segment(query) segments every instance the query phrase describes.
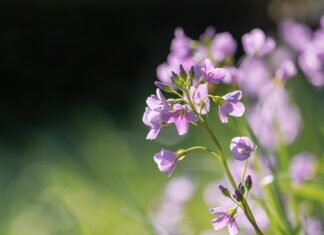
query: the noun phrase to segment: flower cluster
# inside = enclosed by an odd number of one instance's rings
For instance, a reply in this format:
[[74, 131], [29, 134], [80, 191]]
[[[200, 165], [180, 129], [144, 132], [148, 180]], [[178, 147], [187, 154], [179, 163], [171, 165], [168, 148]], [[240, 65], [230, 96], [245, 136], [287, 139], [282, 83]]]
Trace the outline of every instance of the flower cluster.
[[[156, 93], [148, 97], [146, 101], [147, 105], [143, 117], [143, 123], [151, 128], [146, 138], [152, 140], [157, 137], [162, 127], [174, 123], [179, 135], [183, 135], [187, 134], [190, 122], [196, 125], [204, 125], [203, 115], [207, 115], [210, 110], [211, 102], [215, 103], [218, 107], [219, 113], [219, 118], [222, 123], [228, 123], [228, 116], [240, 117], [244, 114], [245, 108], [241, 101], [243, 92], [239, 90], [228, 93], [222, 96], [210, 95], [207, 88], [211, 85], [220, 83], [226, 74], [226, 69], [216, 68], [210, 60], [206, 59], [200, 66], [196, 68], [201, 75], [197, 77], [198, 81], [194, 83], [196, 73], [193, 67], [186, 72], [181, 64], [179, 75], [172, 71], [172, 85], [160, 82], [155, 82], [158, 87]], [[166, 173], [170, 176], [175, 168], [179, 160], [184, 154], [183, 152], [179, 153], [175, 153], [168, 150], [162, 149], [159, 153], [155, 154], [154, 159], [161, 171]], [[247, 137], [237, 137], [232, 140], [231, 149], [235, 158], [239, 160], [243, 160], [247, 159], [255, 148]], [[175, 96], [175, 98], [167, 99], [163, 95], [161, 89]]]
[[[316, 174], [316, 162], [311, 154], [300, 154], [293, 158], [291, 162], [275, 158], [280, 155], [287, 159], [285, 147], [294, 142], [300, 131], [302, 121], [298, 107], [291, 102], [285, 85], [296, 76], [299, 67], [313, 86], [324, 86], [324, 15], [321, 20], [321, 27], [314, 32], [306, 26], [292, 21], [283, 21], [279, 28], [279, 33], [285, 44], [278, 45], [272, 37], [268, 36], [260, 29], [256, 28], [242, 36], [241, 41], [244, 54], [236, 64], [234, 59], [238, 44], [232, 35], [228, 32], [215, 33], [214, 28], [208, 28], [198, 41], [188, 37], [180, 27], [175, 30], [175, 37], [172, 41], [167, 61], [157, 67], [156, 93], [147, 98], [143, 121], [150, 129], [146, 139], [153, 140], [157, 138], [162, 128], [175, 124], [178, 135], [187, 135], [190, 124], [202, 129], [214, 144], [214, 149], [198, 146], [172, 151], [164, 149], [154, 155], [154, 160], [160, 171], [165, 173], [170, 177], [181, 160], [185, 159], [189, 152], [199, 150], [208, 151], [220, 161], [232, 190], [220, 185], [219, 190], [232, 205], [217, 201], [213, 204], [223, 204], [209, 211], [218, 217], [212, 220], [213, 228], [217, 230], [227, 226], [231, 235], [237, 234], [239, 230], [236, 218], [245, 217], [247, 226], [242, 225], [251, 233], [263, 234], [262, 229], [267, 229], [272, 226], [276, 230], [288, 231], [292, 233], [302, 228], [300, 223], [293, 224], [286, 218], [295, 216], [295, 221], [299, 221], [299, 215], [296, 211], [294, 215], [284, 211], [282, 202], [288, 198], [286, 194], [281, 192], [277, 182], [280, 177], [278, 172], [283, 169], [290, 171], [287, 187], [300, 186]], [[232, 154], [234, 160], [230, 163], [218, 138], [213, 131], [210, 114], [213, 108], [218, 108], [219, 123], [227, 124], [232, 117], [243, 117], [241, 122], [237, 120], [239, 136], [233, 137], [227, 148]], [[267, 201], [271, 197], [276, 198], [274, 208], [269, 209], [266, 204], [259, 206], [247, 197], [251, 194], [262, 202]], [[279, 213], [274, 217], [284, 219], [280, 226], [273, 223], [273, 213]], [[218, 86], [225, 87], [226, 92], [219, 92]], [[271, 189], [264, 193], [261, 188], [268, 188], [271, 184]], [[252, 177], [255, 191], [250, 193], [252, 186]], [[249, 106], [243, 105], [247, 99]], [[251, 158], [252, 154], [260, 157], [256, 158]], [[163, 94], [168, 94], [167, 98]], [[256, 173], [257, 168], [260, 172]]]

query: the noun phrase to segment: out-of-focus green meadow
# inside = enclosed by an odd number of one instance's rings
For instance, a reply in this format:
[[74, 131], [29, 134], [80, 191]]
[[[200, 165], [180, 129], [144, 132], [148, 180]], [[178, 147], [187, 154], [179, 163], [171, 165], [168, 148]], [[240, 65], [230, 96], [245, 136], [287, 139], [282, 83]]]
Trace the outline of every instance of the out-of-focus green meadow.
[[[165, 186], [170, 179], [158, 170], [151, 156], [163, 147], [173, 150], [199, 144], [209, 145], [203, 133], [194, 126], [190, 126], [190, 135], [180, 138], [173, 127], [164, 129], [156, 142], [144, 140], [148, 131], [141, 119], [145, 104], [145, 97], [155, 91], [152, 84], [152, 89], [141, 93], [132, 98], [133, 102], [132, 114], [119, 124], [112, 120], [109, 110], [104, 110], [90, 105], [72, 111], [64, 123], [49, 122], [31, 133], [25, 140], [26, 144], [17, 149], [13, 146], [0, 146], [0, 181], [1, 192], [0, 197], [0, 234], [15, 235], [71, 235], [76, 234], [91, 235], [124, 234], [137, 235], [150, 234], [151, 228], [147, 218], [156, 208]], [[312, 87], [301, 77], [297, 77], [287, 84], [291, 95], [302, 112], [303, 122], [302, 132], [295, 143], [288, 148], [290, 156], [302, 151], [308, 151], [318, 155], [320, 162], [324, 151], [324, 93]], [[203, 188], [209, 182], [221, 177], [221, 170], [215, 158], [204, 153], [193, 153], [185, 161], [181, 162], [172, 177], [185, 174], [191, 176], [197, 188], [193, 198], [186, 207], [185, 220], [190, 222], [194, 235], [211, 228], [211, 216], [203, 199]], [[236, 125], [232, 119], [229, 126], [219, 124], [214, 106], [211, 114], [213, 125], [223, 145], [228, 146], [229, 141], [236, 133]], [[319, 214], [323, 213], [324, 191], [308, 189], [307, 193], [301, 191], [300, 199], [313, 200]], [[314, 184], [323, 185], [323, 177], [317, 176], [314, 180]], [[320, 174], [324, 175], [322, 162], [318, 167]], [[229, 149], [225, 148], [228, 157], [230, 157]]]

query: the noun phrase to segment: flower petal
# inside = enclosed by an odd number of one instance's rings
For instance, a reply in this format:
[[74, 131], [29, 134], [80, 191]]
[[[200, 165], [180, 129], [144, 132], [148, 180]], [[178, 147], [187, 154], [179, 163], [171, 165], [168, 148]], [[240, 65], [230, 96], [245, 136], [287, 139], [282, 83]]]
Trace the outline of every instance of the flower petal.
[[230, 235], [234, 235], [238, 234], [239, 229], [238, 228], [237, 224], [235, 220], [235, 218], [232, 218], [229, 220], [228, 227]]
[[189, 124], [189, 120], [185, 117], [181, 116], [179, 117], [175, 120], [175, 124], [179, 135], [183, 135], [187, 133], [188, 131]]
[[226, 213], [222, 215], [219, 218], [215, 219], [212, 220], [213, 226], [215, 230], [219, 230], [225, 227], [228, 223], [230, 219], [230, 218]]
[[245, 108], [243, 104], [244, 103], [238, 102], [236, 103], [232, 103], [233, 111], [228, 114], [235, 117], [240, 117], [244, 114], [245, 110]]

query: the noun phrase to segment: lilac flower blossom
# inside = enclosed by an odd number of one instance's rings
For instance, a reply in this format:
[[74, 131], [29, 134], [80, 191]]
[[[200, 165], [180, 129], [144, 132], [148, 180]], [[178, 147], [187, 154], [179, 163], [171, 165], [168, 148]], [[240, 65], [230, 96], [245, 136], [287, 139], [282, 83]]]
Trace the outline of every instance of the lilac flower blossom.
[[299, 65], [311, 84], [315, 86], [324, 86], [324, 48], [323, 39], [314, 41], [310, 44], [308, 46], [301, 54], [298, 59]]
[[203, 63], [203, 65], [201, 69], [202, 71], [204, 80], [211, 83], [218, 84], [220, 83], [221, 79], [223, 79], [226, 75], [226, 70], [222, 68], [215, 68], [213, 63], [209, 59], [205, 59]]
[[175, 104], [173, 107], [173, 111], [168, 121], [169, 123], [173, 123], [174, 122], [175, 124], [179, 135], [183, 135], [187, 133], [188, 132], [189, 124], [190, 122], [194, 122], [198, 121], [198, 117], [185, 106], [184, 106], [180, 104]]
[[174, 32], [175, 38], [172, 40], [171, 45], [171, 52], [175, 54], [179, 58], [183, 58], [187, 57], [190, 51], [190, 49], [192, 41], [189, 37], [186, 36], [183, 29], [179, 27], [175, 29], [175, 34]]
[[275, 149], [278, 145], [278, 135], [287, 144], [292, 143], [296, 138], [299, 132], [301, 123], [301, 119], [299, 111], [295, 106], [290, 103], [286, 90], [282, 87], [276, 87], [272, 82], [265, 85], [261, 90], [260, 97], [257, 103], [249, 109], [248, 116], [248, 120], [254, 133], [257, 137], [262, 146], [270, 150]]
[[145, 110], [143, 117], [143, 121], [145, 125], [149, 126], [151, 129], [146, 138], [151, 140], [156, 138], [160, 131], [162, 122], [167, 122], [170, 106], [169, 104], [163, 95], [160, 89], [156, 89], [156, 95], [151, 95], [151, 96], [147, 98], [146, 102], [148, 106]]
[[309, 180], [315, 175], [316, 165], [316, 161], [313, 155], [309, 153], [302, 153], [293, 157], [290, 164], [290, 174], [292, 179], [296, 184], [300, 184], [307, 180]]
[[180, 204], [187, 202], [193, 195], [195, 189], [194, 184], [190, 178], [184, 176], [180, 176], [175, 178], [167, 184], [166, 188], [165, 189], [165, 197], [168, 201], [172, 201], [177, 203]]
[[296, 51], [302, 51], [305, 47], [311, 40], [312, 38], [312, 32], [311, 30], [307, 25], [299, 23], [290, 20], [286, 20], [282, 22], [281, 22], [279, 26], [279, 34], [281, 37], [287, 44], [289, 46]]
[[201, 37], [199, 38], [201, 42], [206, 42], [211, 39], [212, 39], [216, 32], [215, 28], [212, 26], [208, 26], [205, 30], [203, 34], [199, 36]]
[[[181, 176], [170, 179], [168, 183], [165, 188], [164, 194], [157, 211], [152, 215], [153, 224], [156, 230], [158, 235], [183, 234], [187, 234], [182, 231], [180, 226], [178, 226], [180, 222], [182, 222], [184, 215], [185, 204], [191, 199], [194, 194], [195, 189], [195, 185], [189, 177]], [[188, 228], [188, 226], [185, 227]]]
[[275, 42], [271, 37], [267, 37], [261, 29], [255, 28], [257, 29], [254, 29], [250, 32], [242, 36], [242, 42], [245, 53], [251, 56], [263, 56], [267, 54], [272, 51], [275, 47]]
[[165, 172], [170, 177], [175, 168], [177, 164], [179, 159], [177, 155], [173, 152], [168, 150], [162, 149], [160, 152], [155, 154], [154, 156], [154, 160], [158, 166], [158, 167], [161, 172]]
[[213, 214], [217, 215], [219, 217], [215, 219], [214, 218], [212, 222], [215, 230], [219, 230], [225, 227], [226, 226], [228, 226], [228, 228], [230, 235], [235, 235], [237, 234], [239, 230], [237, 224], [235, 220], [236, 209], [231, 210], [228, 212], [227, 212], [222, 208], [219, 207], [215, 208], [211, 208], [210, 211]]
[[[205, 202], [207, 206], [220, 205], [224, 208], [231, 208], [237, 205], [233, 203], [234, 202], [223, 196], [215, 196], [220, 194], [218, 186], [223, 185], [230, 184], [224, 178], [220, 181], [210, 182], [204, 189], [203, 197]], [[268, 218], [264, 210], [259, 206], [252, 200], [249, 200], [249, 204], [257, 221], [257, 223], [261, 229], [265, 229], [269, 224]], [[254, 230], [250, 223], [245, 216], [243, 210], [238, 210], [236, 215], [236, 219], [240, 222], [240, 227], [243, 228], [249, 232], [248, 234], [253, 234]], [[253, 183], [254, 184], [253, 189], [250, 193], [252, 193], [255, 197], [262, 198], [261, 189], [259, 186], [258, 179], [254, 170], [250, 167], [247, 168], [247, 174], [252, 173]], [[231, 162], [230, 167], [235, 174], [234, 176], [237, 181], [240, 181], [243, 174], [244, 165], [243, 162], [235, 161], [236, 162]], [[260, 192], [260, 193], [256, 194], [257, 188]], [[232, 167], [235, 166], [235, 168]]]
[[242, 97], [242, 93], [239, 89], [238, 91], [231, 92], [223, 96], [222, 95], [223, 103], [219, 105], [219, 116], [222, 123], [227, 123], [228, 121], [228, 116], [241, 117], [243, 114], [245, 110], [244, 104], [240, 102], [240, 101]]
[[240, 69], [233, 66], [231, 67], [224, 67], [227, 71], [226, 75], [222, 81], [226, 84], [237, 84], [241, 82], [244, 77], [244, 72]]
[[232, 56], [235, 54], [237, 47], [237, 46], [236, 42], [232, 36], [229, 32], [225, 32], [217, 34], [216, 34], [213, 40], [211, 48], [212, 54], [214, 59], [218, 62], [222, 61], [227, 57]]
[[242, 161], [248, 159], [251, 155], [252, 152], [256, 150], [257, 147], [256, 147], [248, 137], [236, 137], [231, 140], [230, 148], [233, 155], [236, 160]]
[[297, 74], [296, 68], [294, 64], [291, 60], [285, 60], [277, 70], [275, 74], [275, 77], [282, 80], [287, 80]]
[[[194, 103], [195, 108], [197, 111], [199, 113], [203, 115], [208, 113], [210, 110], [210, 100], [208, 96], [208, 85], [206, 82], [205, 84], [201, 84], [196, 87], [192, 86], [191, 86], [189, 90], [190, 96], [191, 101]], [[186, 96], [185, 97], [187, 100]]]
[[240, 87], [244, 92], [245, 95], [249, 97], [254, 97], [259, 96], [261, 92], [260, 89], [262, 87], [270, 81], [271, 81], [271, 73], [265, 61], [259, 58], [245, 58], [240, 66], [240, 70], [244, 73], [244, 78], [240, 80]]
[[305, 219], [304, 218], [302, 225], [304, 231], [306, 235], [322, 235], [323, 230], [324, 228], [320, 220], [316, 218], [312, 217], [309, 218]]
[[191, 48], [192, 40], [186, 36], [182, 28], [177, 28], [175, 31], [175, 37], [171, 43], [170, 54], [169, 54], [166, 62], [162, 64], [157, 67], [157, 76], [159, 80], [172, 86], [171, 75], [172, 77], [172, 71], [179, 73], [179, 66], [181, 63], [185, 70], [189, 70], [191, 66], [194, 66], [194, 62], [191, 55]]

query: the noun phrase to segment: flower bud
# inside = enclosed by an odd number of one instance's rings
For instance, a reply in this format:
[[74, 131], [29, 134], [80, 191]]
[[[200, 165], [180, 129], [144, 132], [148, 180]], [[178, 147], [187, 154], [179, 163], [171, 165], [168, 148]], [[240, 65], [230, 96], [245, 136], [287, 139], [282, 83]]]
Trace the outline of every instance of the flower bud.
[[180, 63], [180, 76], [184, 81], [187, 77], [187, 74], [182, 65]]
[[181, 78], [183, 77], [179, 77], [179, 75], [172, 71], [172, 78], [171, 76], [172, 83], [173, 85], [181, 89], [184, 87], [184, 83], [185, 83], [183, 79]]
[[159, 81], [155, 81], [154, 83], [156, 87], [157, 87], [166, 92], [172, 93], [174, 91], [171, 86], [168, 85], [164, 83]]
[[245, 188], [240, 182], [239, 184], [238, 189], [243, 195], [245, 192]]
[[187, 78], [187, 86], [190, 87], [192, 85], [193, 79], [195, 75], [194, 67], [192, 66], [189, 71], [189, 76]]
[[233, 198], [237, 200], [236, 201], [240, 202], [241, 201], [243, 196], [241, 192], [237, 189], [234, 191]]
[[245, 186], [248, 191], [252, 188], [252, 180], [250, 175], [248, 175], [245, 181]]
[[221, 185], [217, 186], [219, 187], [219, 189], [225, 197], [230, 197], [230, 193], [228, 189], [225, 187]]

